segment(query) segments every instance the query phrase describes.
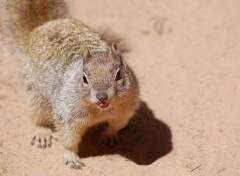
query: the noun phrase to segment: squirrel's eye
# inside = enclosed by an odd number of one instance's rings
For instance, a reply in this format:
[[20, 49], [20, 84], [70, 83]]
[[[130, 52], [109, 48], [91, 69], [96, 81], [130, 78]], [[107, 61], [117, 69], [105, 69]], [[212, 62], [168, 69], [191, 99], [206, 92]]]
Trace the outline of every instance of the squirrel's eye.
[[83, 82], [86, 84], [88, 84], [88, 81], [85, 75], [83, 77]]
[[120, 80], [121, 78], [122, 80], [122, 74], [120, 70], [119, 69], [116, 75], [116, 81]]

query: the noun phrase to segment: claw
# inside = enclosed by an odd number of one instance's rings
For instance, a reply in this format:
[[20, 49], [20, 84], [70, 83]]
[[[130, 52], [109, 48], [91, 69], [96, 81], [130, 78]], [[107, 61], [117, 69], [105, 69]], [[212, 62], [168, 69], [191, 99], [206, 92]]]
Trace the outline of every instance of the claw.
[[106, 146], [111, 146], [115, 144], [118, 144], [118, 139], [117, 135], [113, 135], [115, 136], [105, 137], [107, 136], [102, 137], [101, 141], [101, 145], [102, 144]]
[[34, 145], [36, 137], [37, 136], [34, 136], [31, 141], [31, 145]]
[[41, 127], [43, 128], [38, 128], [35, 133], [35, 136], [32, 138], [31, 145], [35, 145], [39, 148], [45, 149], [43, 148], [50, 147], [51, 145], [52, 133], [51, 129], [47, 128], [45, 128]]
[[80, 159], [79, 156], [76, 156], [78, 155], [72, 152], [68, 151], [65, 155], [64, 157], [65, 163], [65, 164], [71, 168], [76, 169], [81, 169], [82, 171], [82, 167], [86, 166], [85, 165]]

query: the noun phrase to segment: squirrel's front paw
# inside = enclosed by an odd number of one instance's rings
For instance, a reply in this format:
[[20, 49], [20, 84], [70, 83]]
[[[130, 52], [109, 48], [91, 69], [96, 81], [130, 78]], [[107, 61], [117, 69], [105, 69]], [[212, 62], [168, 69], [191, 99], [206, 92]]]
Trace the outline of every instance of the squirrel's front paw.
[[42, 148], [51, 147], [52, 131], [50, 128], [44, 127], [40, 127], [36, 129], [35, 133], [33, 139], [32, 137], [31, 145], [35, 145], [39, 148]]
[[105, 133], [105, 135], [104, 133], [100, 139], [101, 144], [102, 144], [106, 146], [111, 146], [118, 143], [118, 135], [117, 134], [111, 135]]
[[67, 151], [64, 156], [64, 160], [65, 164], [71, 168], [76, 169], [83, 169], [81, 168], [85, 166], [85, 165], [80, 159], [78, 155], [77, 157], [77, 154], [73, 152]]

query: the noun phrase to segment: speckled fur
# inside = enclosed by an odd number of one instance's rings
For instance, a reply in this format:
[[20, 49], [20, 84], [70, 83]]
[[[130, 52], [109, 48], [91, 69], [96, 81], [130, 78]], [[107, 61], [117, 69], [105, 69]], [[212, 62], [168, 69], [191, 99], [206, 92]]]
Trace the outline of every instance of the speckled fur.
[[[19, 49], [22, 49], [23, 57], [21, 58], [26, 87], [30, 105], [32, 109], [32, 118], [38, 127], [50, 127], [55, 126], [60, 135], [61, 140], [65, 148], [70, 152], [77, 153], [78, 144], [82, 136], [89, 127], [101, 122], [108, 121], [109, 127], [104, 134], [108, 137], [116, 134], [121, 128], [125, 127], [131, 117], [139, 106], [139, 89], [137, 79], [132, 71], [123, 60], [121, 55], [116, 47], [108, 45], [98, 34], [81, 22], [76, 20], [67, 18], [48, 21], [53, 18], [48, 16], [43, 24], [43, 18], [39, 21], [39, 26], [33, 29], [31, 25], [27, 30], [28, 24], [24, 23], [25, 27], [25, 31], [20, 31], [25, 37], [21, 39], [16, 38], [16, 43], [20, 45]], [[106, 109], [101, 109], [97, 107], [96, 91], [107, 91], [109, 98], [109, 107]], [[115, 79], [117, 70], [121, 70], [122, 78], [118, 83]], [[89, 82], [87, 86], [83, 84], [83, 76], [85, 73]], [[43, 0], [38, 2], [39, 7], [35, 8], [42, 8], [41, 3], [45, 4], [52, 1]], [[26, 20], [29, 20], [29, 14], [20, 14], [25, 16]], [[18, 23], [10, 19], [9, 23]], [[43, 15], [41, 10], [39, 15]], [[31, 1], [25, 0], [31, 4]], [[73, 164], [74, 169], [77, 166]]]

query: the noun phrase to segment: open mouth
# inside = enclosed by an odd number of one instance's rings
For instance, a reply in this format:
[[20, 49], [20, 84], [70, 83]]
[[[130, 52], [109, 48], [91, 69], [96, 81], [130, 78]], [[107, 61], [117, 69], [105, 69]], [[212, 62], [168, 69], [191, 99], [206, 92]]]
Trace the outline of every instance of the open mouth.
[[108, 107], [109, 105], [109, 103], [102, 101], [98, 103], [98, 107], [102, 109], [104, 109]]

